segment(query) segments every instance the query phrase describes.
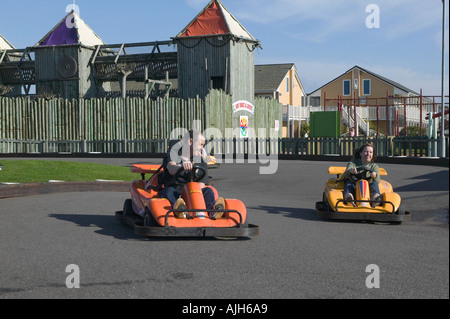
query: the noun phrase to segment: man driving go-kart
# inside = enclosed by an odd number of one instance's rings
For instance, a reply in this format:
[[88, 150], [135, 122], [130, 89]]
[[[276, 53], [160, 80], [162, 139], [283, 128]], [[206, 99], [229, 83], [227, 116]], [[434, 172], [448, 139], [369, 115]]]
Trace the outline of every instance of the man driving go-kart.
[[[134, 228], [134, 232], [140, 236], [153, 237], [251, 237], [259, 234], [259, 227], [248, 222], [246, 205], [238, 199], [226, 198], [219, 197], [218, 191], [213, 186], [209, 185], [208, 166], [204, 150], [205, 138], [200, 132], [189, 131], [181, 141], [173, 141], [169, 147], [169, 151], [164, 158], [163, 165], [139, 164], [133, 164], [130, 171], [141, 175], [141, 179], [131, 182], [130, 189], [131, 198], [125, 200], [122, 211], [116, 211], [116, 220]], [[147, 173], [151, 175], [149, 179], [144, 178]]]
[[[183, 139], [171, 147], [165, 156], [163, 162], [163, 183], [166, 187], [160, 192], [160, 196], [169, 200], [174, 210], [180, 210], [187, 209], [186, 203], [181, 196], [184, 185], [189, 181], [189, 175], [196, 180], [199, 184], [208, 210], [223, 210], [225, 205], [224, 199], [220, 196], [216, 201], [214, 191], [210, 188], [205, 186], [209, 183], [208, 167], [203, 157], [203, 149], [205, 145], [205, 138], [199, 131], [191, 130], [184, 135]], [[210, 218], [218, 219], [222, 217], [223, 212], [208, 212]], [[189, 218], [188, 214], [184, 212], [174, 212], [176, 218]]]

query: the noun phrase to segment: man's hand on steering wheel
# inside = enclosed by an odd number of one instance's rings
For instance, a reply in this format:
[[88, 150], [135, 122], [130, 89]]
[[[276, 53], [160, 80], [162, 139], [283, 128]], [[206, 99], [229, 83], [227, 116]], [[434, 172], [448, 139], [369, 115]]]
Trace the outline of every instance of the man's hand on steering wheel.
[[206, 175], [207, 173], [205, 169], [201, 166], [195, 165], [192, 162], [188, 162], [192, 165], [186, 165], [186, 167], [190, 167], [192, 168], [187, 170], [183, 168], [185, 167], [184, 162], [182, 165], [174, 176], [177, 181], [183, 183], [194, 182], [198, 182], [203, 179]]
[[182, 165], [183, 170], [188, 171], [192, 170], [194, 166], [194, 164], [190, 161], [184, 161], [183, 160]]

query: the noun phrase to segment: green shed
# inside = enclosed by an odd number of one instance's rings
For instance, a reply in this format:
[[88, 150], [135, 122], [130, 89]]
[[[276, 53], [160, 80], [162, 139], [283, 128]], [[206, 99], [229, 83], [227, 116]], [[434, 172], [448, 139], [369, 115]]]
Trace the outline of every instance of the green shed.
[[310, 137], [329, 137], [338, 138], [340, 135], [340, 120], [341, 116], [339, 111], [327, 111], [323, 112], [311, 112], [310, 117]]

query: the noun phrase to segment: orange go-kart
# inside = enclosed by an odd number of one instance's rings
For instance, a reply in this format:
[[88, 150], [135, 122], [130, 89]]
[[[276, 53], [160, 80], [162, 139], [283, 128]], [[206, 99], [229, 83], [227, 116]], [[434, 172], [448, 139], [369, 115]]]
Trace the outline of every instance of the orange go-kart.
[[[328, 169], [329, 174], [336, 174], [336, 178], [330, 178], [325, 184], [322, 201], [316, 203], [317, 217], [329, 219], [360, 220], [377, 222], [398, 223], [410, 220], [410, 213], [405, 211], [400, 195], [394, 192], [392, 185], [383, 179], [379, 184], [380, 192], [382, 196], [380, 201], [374, 204], [371, 200], [371, 196], [369, 187], [370, 171], [362, 167], [357, 169], [358, 174], [350, 176], [355, 183], [355, 200], [344, 200], [344, 180], [342, 177], [347, 167], [332, 167]], [[380, 168], [379, 173], [383, 176], [388, 174], [385, 169]]]
[[[186, 183], [183, 189], [182, 196], [188, 208], [181, 211], [172, 209], [170, 202], [159, 195], [159, 191], [164, 187], [160, 182], [163, 173], [161, 165], [134, 165], [130, 168], [132, 172], [141, 174], [142, 179], [133, 181], [130, 187], [131, 199], [127, 199], [124, 204], [123, 211], [116, 212], [116, 219], [132, 227], [137, 235], [149, 237], [251, 237], [259, 234], [259, 227], [248, 223], [246, 206], [238, 199], [225, 199], [225, 208], [221, 210], [207, 210], [201, 188], [198, 182], [205, 176], [206, 172], [201, 166], [196, 166], [190, 171], [179, 170], [175, 177], [178, 181]], [[222, 218], [218, 219], [210, 218], [208, 213], [223, 212]], [[175, 216], [176, 212], [184, 212], [187, 218], [180, 219]], [[207, 186], [213, 190], [217, 200], [218, 197], [217, 190], [211, 186]], [[149, 180], [145, 179], [145, 174], [152, 174]]]

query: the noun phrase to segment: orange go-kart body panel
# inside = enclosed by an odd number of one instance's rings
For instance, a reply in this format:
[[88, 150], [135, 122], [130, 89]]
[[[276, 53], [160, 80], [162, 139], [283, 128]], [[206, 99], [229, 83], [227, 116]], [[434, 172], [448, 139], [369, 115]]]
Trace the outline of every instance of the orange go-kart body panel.
[[[233, 227], [245, 223], [247, 216], [247, 211], [245, 206], [240, 200], [234, 199], [225, 199], [225, 208], [222, 218], [215, 220], [209, 218], [206, 209], [206, 205], [203, 197], [202, 190], [199, 183], [191, 182], [186, 184], [183, 190], [182, 196], [188, 209], [186, 210], [193, 219], [180, 219], [175, 217], [173, 212], [167, 213], [172, 210], [170, 202], [166, 199], [159, 196], [159, 192], [151, 188], [159, 185], [158, 177], [162, 172], [158, 172], [147, 181], [145, 179], [132, 182], [130, 188], [133, 209], [136, 214], [143, 217], [147, 208], [159, 226], [166, 226], [177, 227]], [[158, 165], [134, 165], [131, 169], [132, 172], [143, 174], [157, 172], [160, 166]], [[217, 200], [218, 192], [213, 186], [206, 186], [213, 190]]]
[[134, 164], [130, 169], [132, 173], [149, 174], [153, 174], [157, 172], [159, 170], [160, 166], [161, 165], [145, 164]]

